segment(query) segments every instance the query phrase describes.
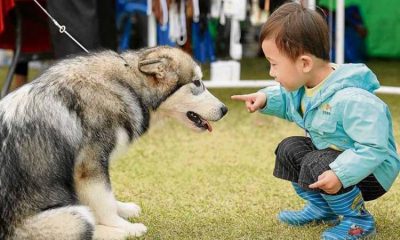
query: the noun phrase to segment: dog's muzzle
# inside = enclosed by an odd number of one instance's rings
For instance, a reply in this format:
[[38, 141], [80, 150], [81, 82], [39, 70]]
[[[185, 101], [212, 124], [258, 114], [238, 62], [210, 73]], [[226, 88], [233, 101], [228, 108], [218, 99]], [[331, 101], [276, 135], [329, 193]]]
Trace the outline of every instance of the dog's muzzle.
[[205, 129], [209, 131], [210, 132], [212, 131], [212, 127], [210, 123], [206, 120], [204, 119], [198, 114], [194, 112], [190, 111], [189, 110], [186, 114], [189, 119], [199, 128]]

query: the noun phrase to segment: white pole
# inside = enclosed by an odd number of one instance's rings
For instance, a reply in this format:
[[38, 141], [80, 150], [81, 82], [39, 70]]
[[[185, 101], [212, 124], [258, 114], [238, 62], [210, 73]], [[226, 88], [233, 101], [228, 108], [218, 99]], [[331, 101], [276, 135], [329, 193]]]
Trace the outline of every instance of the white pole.
[[336, 3], [336, 46], [335, 53], [336, 57], [335, 62], [338, 64], [343, 64], [344, 62], [344, 27], [345, 23], [344, 8], [344, 0], [337, 0]]
[[147, 46], [149, 47], [153, 47], [157, 45], [157, 39], [156, 20], [154, 14], [152, 14], [152, 0], [147, 0], [147, 20], [148, 26], [147, 41], [148, 39]]
[[157, 36], [156, 23], [156, 19], [154, 15], [152, 14], [147, 16], [148, 18], [148, 47], [155, 47], [157, 44]]
[[308, 0], [307, 7], [312, 10], [315, 10], [316, 8], [316, 0]]

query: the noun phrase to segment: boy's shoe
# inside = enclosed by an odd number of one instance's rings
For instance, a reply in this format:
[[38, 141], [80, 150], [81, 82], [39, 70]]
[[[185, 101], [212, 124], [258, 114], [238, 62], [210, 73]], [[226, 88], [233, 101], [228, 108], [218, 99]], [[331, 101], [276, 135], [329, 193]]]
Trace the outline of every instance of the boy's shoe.
[[307, 201], [307, 205], [301, 210], [297, 211], [283, 211], [279, 213], [278, 218], [281, 222], [291, 225], [296, 226], [300, 226], [314, 222], [318, 223], [337, 224], [339, 223], [339, 218], [330, 208], [328, 204], [325, 200], [320, 193], [316, 192], [308, 191], [300, 187], [297, 183], [293, 183], [293, 186], [297, 194], [302, 198]]
[[365, 238], [374, 236], [376, 233], [375, 222], [372, 216], [365, 208], [364, 201], [361, 192], [356, 185], [351, 191], [343, 194], [337, 195], [328, 195], [322, 194], [323, 198], [327, 201], [332, 210], [338, 215], [342, 215], [343, 218], [340, 224], [336, 226], [329, 229], [322, 234], [322, 239], [327, 240], [335, 240], [344, 239], [349, 240]]

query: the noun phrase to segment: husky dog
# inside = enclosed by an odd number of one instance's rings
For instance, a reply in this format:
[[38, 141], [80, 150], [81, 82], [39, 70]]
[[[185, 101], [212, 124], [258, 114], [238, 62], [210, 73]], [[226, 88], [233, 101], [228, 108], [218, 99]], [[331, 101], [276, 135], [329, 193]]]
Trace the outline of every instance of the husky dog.
[[60, 61], [31, 83], [8, 95], [0, 103], [0, 239], [123, 239], [128, 236], [142, 236], [147, 230], [142, 223], [131, 223], [125, 219], [140, 214], [140, 207], [132, 203], [123, 203], [116, 200], [112, 192], [109, 173], [110, 160], [121, 146], [125, 146], [137, 139], [148, 130], [152, 112], [162, 112], [179, 120], [191, 128], [201, 131], [212, 130], [210, 122], [220, 120], [227, 112], [226, 106], [206, 90], [201, 80], [202, 76], [201, 69], [189, 55], [178, 49], [167, 47], [157, 47], [135, 51], [129, 51], [120, 55], [111, 51], [100, 52], [84, 56], [80, 56]]

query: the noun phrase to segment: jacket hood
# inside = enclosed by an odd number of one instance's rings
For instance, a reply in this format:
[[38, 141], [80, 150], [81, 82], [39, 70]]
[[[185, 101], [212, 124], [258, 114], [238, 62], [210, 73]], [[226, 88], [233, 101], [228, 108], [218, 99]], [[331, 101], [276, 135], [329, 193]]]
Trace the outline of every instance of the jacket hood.
[[380, 87], [379, 81], [377, 79], [375, 74], [364, 64], [343, 64], [338, 66], [334, 72], [330, 75], [319, 91], [312, 100], [312, 105], [320, 103], [324, 101], [338, 91], [347, 88], [358, 88], [363, 89], [372, 93]]

